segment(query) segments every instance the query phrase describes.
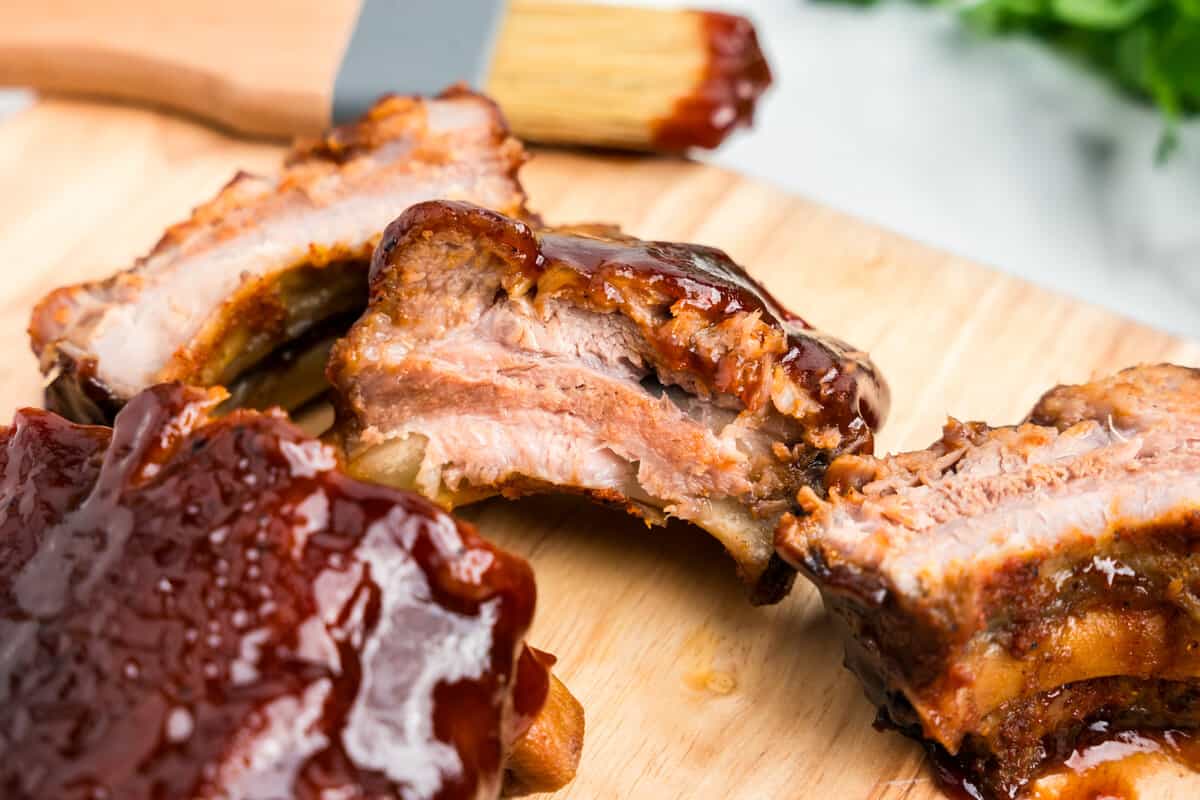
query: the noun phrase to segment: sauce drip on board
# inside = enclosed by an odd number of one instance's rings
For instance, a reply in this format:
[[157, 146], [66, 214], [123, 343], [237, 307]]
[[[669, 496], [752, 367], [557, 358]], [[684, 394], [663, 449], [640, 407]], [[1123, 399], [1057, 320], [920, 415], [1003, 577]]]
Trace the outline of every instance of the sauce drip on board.
[[356, 791], [375, 797], [458, 798], [497, 793], [507, 746], [543, 703], [548, 683], [542, 660], [518, 657], [536, 598], [530, 569], [419, 497], [353, 481], [337, 472], [334, 454], [279, 416], [240, 411], [212, 422], [207, 415], [217, 398], [176, 386], [160, 386], [136, 396], [119, 415], [114, 429], [73, 425], [50, 413], [24, 409], [0, 437], [0, 795], [10, 800], [233, 796], [250, 800]]

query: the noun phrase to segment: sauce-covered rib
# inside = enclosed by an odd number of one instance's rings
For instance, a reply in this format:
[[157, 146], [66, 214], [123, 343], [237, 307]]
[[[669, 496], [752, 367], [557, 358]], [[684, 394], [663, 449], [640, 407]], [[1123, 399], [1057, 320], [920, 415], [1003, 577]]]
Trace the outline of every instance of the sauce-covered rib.
[[30, 327], [33, 348], [51, 382], [46, 394], [47, 407], [80, 422], [110, 422], [115, 410], [136, 392], [161, 381], [229, 386], [237, 403], [262, 408], [277, 404], [292, 408], [325, 389], [323, 370], [328, 347], [365, 305], [368, 262], [385, 226], [411, 204], [438, 197], [467, 200], [513, 214], [522, 214], [525, 196], [515, 174], [525, 156], [491, 100], [456, 88], [435, 99], [392, 97], [380, 101], [360, 121], [332, 130], [318, 141], [297, 145], [278, 177], [240, 174], [213, 199], [196, 209], [190, 219], [170, 228], [152, 252], [128, 270], [101, 281], [66, 287], [49, 294], [35, 309]]
[[1044, 396], [1025, 425], [999, 428], [950, 421], [941, 440], [927, 450], [882, 458], [848, 456], [834, 461], [827, 475], [828, 499], [803, 494], [804, 517], [784, 519], [778, 538], [779, 553], [813, 579], [848, 632], [847, 663], [864, 681], [884, 720], [938, 745], [988, 796], [1011, 797], [1048, 762], [1069, 755], [1081, 732], [1200, 726], [1200, 379], [1200, 371], [1163, 365], [1129, 369], [1103, 381], [1057, 388]]
[[46, 411], [22, 410], [0, 438], [0, 795], [10, 800], [69, 798], [282, 800], [319, 797], [496, 798], [513, 742], [519, 739], [514, 786], [558, 784], [574, 770], [582, 724], [578, 706], [546, 672], [549, 661], [521, 643], [534, 609], [534, 583], [529, 567], [417, 496], [360, 483], [337, 472], [334, 451], [300, 433], [280, 415], [240, 411], [213, 422], [206, 417], [214, 402], [201, 390], [160, 385], [131, 399], [113, 429], [76, 426]]
[[386, 483], [413, 487], [449, 506], [496, 493], [510, 495], [552, 489], [576, 491], [623, 506], [653, 523], [674, 515], [707, 529], [730, 551], [760, 601], [775, 601], [787, 591], [794, 572], [773, 557], [773, 528], [798, 488], [819, 480], [828, 461], [839, 453], [868, 452], [887, 404], [887, 389], [865, 356], [813, 330], [781, 307], [721, 251], [690, 245], [639, 241], [600, 227], [536, 231], [519, 221], [464, 203], [432, 202], [414, 206], [389, 227], [371, 265], [371, 305], [331, 355], [329, 374], [340, 402], [339, 424], [352, 472]]

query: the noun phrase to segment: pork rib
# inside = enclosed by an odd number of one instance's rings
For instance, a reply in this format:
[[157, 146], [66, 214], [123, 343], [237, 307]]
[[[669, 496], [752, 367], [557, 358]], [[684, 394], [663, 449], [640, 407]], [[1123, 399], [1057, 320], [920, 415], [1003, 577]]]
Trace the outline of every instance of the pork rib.
[[802, 491], [803, 516], [785, 518], [778, 535], [779, 553], [815, 581], [848, 634], [847, 665], [860, 676], [884, 719], [952, 754], [991, 796], [1010, 797], [1049, 760], [1068, 755], [1081, 731], [1098, 724], [1108, 730], [1200, 726], [1200, 377], [1200, 370], [1164, 365], [1134, 368], [1086, 385], [1060, 387], [1043, 396], [1026, 424], [1000, 428], [951, 421], [931, 449], [883, 458], [848, 456], [834, 461], [827, 475], [828, 498]]
[[497, 493], [511, 495], [550, 489], [577, 491], [621, 506], [653, 523], [675, 515], [707, 529], [727, 547], [760, 601], [778, 600], [789, 588], [794, 572], [773, 557], [773, 528], [798, 488], [818, 480], [830, 458], [841, 453], [868, 452], [887, 405], [887, 389], [866, 356], [810, 328], [782, 308], [723, 252], [698, 246], [638, 241], [602, 227], [534, 231], [523, 222], [467, 204], [431, 201], [411, 208], [389, 227], [371, 265], [371, 306], [332, 353], [328, 371], [340, 406], [338, 426], [353, 474], [415, 489], [450, 506]]
[[[196, 209], [191, 218], [169, 229], [152, 252], [128, 270], [101, 281], [62, 288], [47, 296], [34, 311], [29, 332], [43, 371], [53, 379], [46, 394], [46, 406], [78, 421], [107, 423], [125, 399], [161, 380], [230, 387], [238, 401], [262, 408], [274, 404], [295, 405], [324, 389], [323, 360], [333, 339], [365, 305], [368, 260], [387, 223], [414, 202], [441, 197], [467, 200], [514, 214], [523, 214], [525, 196], [515, 174], [525, 155], [490, 99], [456, 88], [435, 99], [393, 96], [382, 100], [357, 122], [332, 130], [320, 140], [297, 145], [277, 178], [238, 174], [215, 198]], [[268, 377], [254, 369], [261, 364], [272, 368]]]
[[574, 772], [583, 727], [578, 705], [547, 672], [548, 659], [521, 644], [535, 605], [531, 569], [417, 496], [354, 481], [337, 472], [334, 451], [304, 436], [280, 414], [237, 411], [214, 422], [206, 418], [217, 397], [171, 384], [140, 393], [118, 416], [115, 429], [75, 425], [45, 411], [23, 410], [0, 438], [0, 795], [11, 800], [54, 798], [187, 798], [255, 800], [308, 797], [495, 798], [511, 749], [513, 786], [558, 786]]

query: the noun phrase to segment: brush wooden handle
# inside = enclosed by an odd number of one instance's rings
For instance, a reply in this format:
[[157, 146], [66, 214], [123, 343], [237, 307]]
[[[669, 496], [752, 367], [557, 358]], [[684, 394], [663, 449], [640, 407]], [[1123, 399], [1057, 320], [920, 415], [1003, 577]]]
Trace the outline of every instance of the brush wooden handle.
[[88, 94], [159, 105], [195, 115], [242, 133], [271, 136], [314, 133], [328, 127], [335, 76], [359, 11], [359, 0], [289, 0], [285, 3], [214, 0], [163, 3], [159, 0], [40, 0], [0, 10], [0, 85], [23, 85], [46, 91]]
[[[149, 0], [42, 0], [0, 11], [0, 85], [30, 86], [45, 91], [89, 94], [148, 103], [192, 114], [245, 134], [278, 137], [315, 133], [330, 126], [335, 82], [362, 7], [362, 0], [293, 0], [258, 3], [236, 0], [166, 3]], [[638, 149], [679, 151], [692, 146], [715, 147], [734, 126], [747, 122], [756, 100], [771, 79], [751, 25], [740, 17], [702, 12], [629, 8], [547, 0], [509, 0], [485, 88], [499, 101], [517, 135], [537, 141]], [[403, 69], [404, 52], [398, 52], [397, 69]]]

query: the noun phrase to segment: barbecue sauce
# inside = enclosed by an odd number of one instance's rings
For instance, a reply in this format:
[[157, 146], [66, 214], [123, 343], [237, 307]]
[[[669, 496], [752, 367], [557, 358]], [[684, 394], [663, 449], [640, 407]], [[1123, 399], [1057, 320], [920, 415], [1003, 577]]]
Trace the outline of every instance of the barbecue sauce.
[[133, 800], [211, 796], [313, 798], [353, 790], [372, 797], [465, 798], [498, 792], [506, 747], [544, 703], [548, 683], [544, 661], [531, 655], [516, 659], [535, 604], [530, 568], [418, 497], [353, 481], [337, 472], [334, 454], [276, 415], [239, 411], [213, 422], [206, 416], [217, 398], [176, 386], [159, 386], [137, 396], [118, 415], [114, 429], [73, 425], [50, 413], [24, 409], [0, 436], [0, 795], [9, 800]]
[[997, 800], [1020, 797], [1029, 800], [1142, 800], [1137, 785], [1144, 776], [1167, 762], [1174, 762], [1192, 771], [1200, 771], [1200, 739], [1192, 732], [1175, 730], [1145, 731], [1127, 730], [1109, 734], [1107, 723], [1096, 722], [1083, 733], [1069, 755], [1046, 764], [1032, 780], [1003, 794], [988, 791], [961, 762], [935, 745], [927, 745], [936, 781], [944, 793], [954, 800]]
[[753, 25], [744, 17], [714, 12], [694, 12], [699, 15], [701, 31], [707, 48], [707, 60], [702, 79], [691, 93], [679, 99], [670, 115], [654, 123], [653, 148], [669, 152], [682, 152], [691, 147], [715, 148], [737, 127], [750, 124], [757, 99], [770, 86], [772, 79], [768, 63], [759, 46]]
[[1142, 777], [1167, 762], [1174, 762], [1193, 771], [1200, 767], [1200, 742], [1193, 733], [1174, 730], [1148, 732], [1122, 731], [1103, 739], [1104, 723], [1099, 723], [1095, 728], [1061, 765], [1046, 772], [1034, 782], [1029, 793], [1030, 800], [1139, 800], [1138, 783]]
[[[870, 451], [870, 433], [881, 425], [888, 408], [887, 386], [845, 352], [842, 345], [819, 335], [804, 320], [787, 309], [724, 252], [703, 246], [631, 239], [608, 240], [546, 232], [536, 236], [543, 272], [556, 267], [577, 275], [587, 298], [596, 306], [614, 310], [634, 297], [646, 296], [678, 313], [681, 309], [698, 313], [716, 325], [736, 314], [752, 311], [783, 336], [785, 344], [777, 360], [822, 408], [809, 422], [817, 426], [832, 423], [841, 430], [847, 442], [865, 442], [863, 450]], [[737, 396], [750, 408], [771, 376], [762, 374], [758, 358], [742, 359], [731, 352], [719, 363], [713, 363], [709, 354], [699, 351], [692, 339], [677, 340], [666, 326], [643, 331], [672, 370], [702, 375], [714, 388]], [[727, 358], [737, 360], [731, 370]]]
[[483, 238], [530, 285], [572, 297], [579, 305], [605, 313], [620, 311], [635, 320], [667, 369], [696, 376], [714, 392], [736, 396], [748, 408], [756, 408], [766, 395], [763, 384], [772, 378], [761, 370], [761, 357], [742, 357], [736, 350], [716, 359], [691, 336], [677, 335], [672, 325], [646, 319], [645, 307], [662, 308], [664, 318], [691, 311], [715, 326], [741, 312], [754, 312], [780, 341], [776, 360], [816, 403], [803, 420], [807, 428], [837, 427], [841, 435], [837, 452], [871, 452], [874, 433], [885, 419], [889, 402], [888, 387], [862, 354], [813, 330], [805, 321], [785, 308], [723, 251], [697, 245], [647, 241], [621, 235], [583, 235], [577, 231], [534, 230], [523, 222], [463, 202], [433, 201], [412, 206], [387, 228], [373, 259], [370, 278], [372, 298], [388, 296], [392, 257], [404, 243], [431, 236], [437, 230], [452, 229]]

